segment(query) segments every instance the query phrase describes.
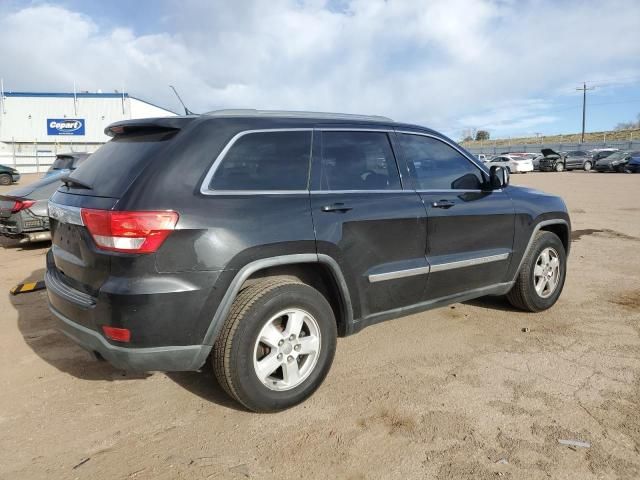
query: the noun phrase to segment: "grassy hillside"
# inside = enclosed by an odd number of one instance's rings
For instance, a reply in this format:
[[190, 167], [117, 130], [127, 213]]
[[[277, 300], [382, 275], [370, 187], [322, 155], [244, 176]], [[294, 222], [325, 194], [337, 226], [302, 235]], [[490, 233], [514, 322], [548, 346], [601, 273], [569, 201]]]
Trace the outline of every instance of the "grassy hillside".
[[[575, 133], [573, 134], [544, 136], [538, 137], [526, 137], [506, 139], [491, 139], [487, 141], [477, 141], [461, 142], [461, 146], [470, 147], [495, 146], [502, 146], [543, 143], [579, 143], [581, 138], [581, 133]], [[610, 131], [585, 133], [585, 142], [621, 141], [640, 140], [640, 129], [632, 129], [634, 130]]]

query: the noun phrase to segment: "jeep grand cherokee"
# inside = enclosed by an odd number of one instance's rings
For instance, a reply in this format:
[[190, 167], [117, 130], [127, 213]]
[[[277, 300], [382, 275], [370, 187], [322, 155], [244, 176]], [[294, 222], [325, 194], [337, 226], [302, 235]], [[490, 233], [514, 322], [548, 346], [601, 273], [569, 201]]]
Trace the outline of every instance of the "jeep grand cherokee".
[[488, 169], [457, 144], [433, 130], [380, 117], [265, 111], [222, 111], [204, 115], [116, 122], [105, 130], [113, 138], [71, 174], [50, 200], [49, 208], [53, 245], [47, 257], [46, 283], [51, 308], [64, 332], [83, 347], [123, 369], [152, 371], [199, 370], [210, 357], [218, 380], [228, 394], [253, 411], [277, 411], [301, 402], [320, 386], [333, 361], [337, 336], [346, 336], [384, 320], [487, 295], [506, 295], [515, 307], [537, 313], [554, 305], [565, 282], [570, 226], [566, 206], [559, 197], [508, 184], [508, 173], [500, 166]]

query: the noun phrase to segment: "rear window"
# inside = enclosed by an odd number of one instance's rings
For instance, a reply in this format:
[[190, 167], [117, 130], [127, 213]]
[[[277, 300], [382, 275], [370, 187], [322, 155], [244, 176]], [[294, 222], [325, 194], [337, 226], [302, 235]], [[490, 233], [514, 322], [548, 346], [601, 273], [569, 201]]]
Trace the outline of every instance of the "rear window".
[[282, 191], [307, 190], [311, 145], [311, 131], [285, 131], [283, 132], [259, 132], [246, 134], [235, 141], [217, 167], [208, 189], [222, 191]]
[[175, 131], [149, 134], [131, 134], [114, 138], [84, 160], [69, 176], [91, 186], [91, 189], [73, 189], [74, 193], [95, 196], [119, 198], [123, 195], [134, 180], [168, 142], [175, 135]]
[[60, 156], [56, 158], [51, 166], [51, 169], [56, 170], [70, 169], [73, 162], [73, 158], [71, 157], [64, 156]]

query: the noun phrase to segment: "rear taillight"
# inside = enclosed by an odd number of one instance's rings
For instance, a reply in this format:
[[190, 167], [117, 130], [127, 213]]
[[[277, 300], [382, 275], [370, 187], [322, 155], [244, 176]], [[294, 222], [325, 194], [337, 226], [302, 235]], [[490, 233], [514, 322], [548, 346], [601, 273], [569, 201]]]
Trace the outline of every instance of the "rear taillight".
[[81, 212], [82, 220], [99, 249], [129, 253], [151, 253], [156, 251], [175, 228], [179, 217], [177, 212], [171, 211], [114, 211], [87, 209], [82, 208]]
[[11, 210], [12, 213], [17, 213], [21, 211], [22, 210], [30, 208], [35, 202], [34, 200], [16, 200]]

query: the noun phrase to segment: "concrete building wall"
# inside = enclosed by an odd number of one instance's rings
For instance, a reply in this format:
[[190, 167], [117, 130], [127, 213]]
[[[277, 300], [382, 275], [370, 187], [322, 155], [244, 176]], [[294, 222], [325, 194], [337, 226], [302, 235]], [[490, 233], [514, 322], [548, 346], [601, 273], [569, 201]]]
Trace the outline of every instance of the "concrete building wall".
[[104, 134], [105, 127], [116, 121], [141, 118], [173, 116], [175, 113], [124, 93], [68, 93], [10, 92], [5, 92], [0, 102], [0, 163], [14, 166], [25, 173], [44, 171], [53, 160], [56, 154], [73, 151], [92, 152], [111, 138]]

